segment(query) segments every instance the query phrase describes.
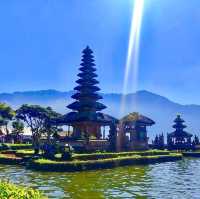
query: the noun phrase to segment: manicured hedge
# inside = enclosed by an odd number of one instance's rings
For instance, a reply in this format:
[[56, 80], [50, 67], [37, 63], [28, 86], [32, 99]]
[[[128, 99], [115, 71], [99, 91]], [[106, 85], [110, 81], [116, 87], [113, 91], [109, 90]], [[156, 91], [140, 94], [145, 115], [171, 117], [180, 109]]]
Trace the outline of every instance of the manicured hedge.
[[83, 154], [77, 154], [73, 155], [73, 160], [96, 160], [101, 159], [114, 158], [128, 156], [138, 155], [142, 156], [146, 156], [163, 155], [169, 155], [169, 151], [155, 150], [151, 150], [147, 151], [134, 151], [128, 152], [112, 153], [99, 153]]
[[169, 154], [171, 155], [150, 156], [141, 156], [137, 155], [126, 157], [122, 157], [105, 159], [97, 160], [77, 161], [66, 161], [61, 162], [43, 159], [34, 160], [29, 164], [28, 168], [36, 170], [45, 171], [56, 171], [58, 172], [65, 171], [69, 172], [78, 171], [90, 170], [103, 169], [111, 168], [120, 166], [131, 165], [143, 165], [157, 163], [169, 161], [174, 161], [182, 159], [182, 155], [180, 154]]
[[37, 190], [32, 189], [30, 188], [26, 188], [21, 186], [17, 186], [11, 183], [5, 182], [0, 182], [0, 198], [3, 199], [44, 199], [45, 197]]

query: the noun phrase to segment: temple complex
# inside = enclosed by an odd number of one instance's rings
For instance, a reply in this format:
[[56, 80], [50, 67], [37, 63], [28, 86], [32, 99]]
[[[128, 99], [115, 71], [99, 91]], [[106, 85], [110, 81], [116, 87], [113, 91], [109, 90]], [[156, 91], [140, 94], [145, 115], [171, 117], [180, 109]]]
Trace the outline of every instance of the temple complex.
[[167, 145], [169, 150], [183, 150], [192, 149], [192, 143], [191, 139], [193, 135], [189, 133], [184, 130], [187, 126], [184, 123], [186, 122], [179, 116], [181, 115], [177, 115], [176, 119], [174, 121], [175, 124], [172, 126], [175, 130], [175, 131], [167, 135]]
[[[66, 141], [74, 148], [78, 146], [83, 148], [80, 150], [101, 150], [118, 151], [141, 150], [146, 150], [149, 148], [148, 145], [147, 126], [151, 126], [156, 123], [152, 120], [138, 113], [132, 113], [122, 118], [120, 121], [113, 117], [101, 112], [107, 107], [99, 101], [103, 98], [99, 93], [100, 89], [98, 86], [99, 82], [96, 80], [97, 76], [96, 71], [94, 60], [93, 51], [87, 46], [83, 51], [81, 66], [79, 69], [78, 80], [75, 82], [78, 84], [74, 89], [74, 93], [72, 96], [73, 102], [66, 107], [72, 111], [63, 116], [63, 124], [68, 126], [68, 132], [66, 136]], [[105, 126], [108, 129], [106, 136], [105, 130]]]
[[117, 149], [118, 151], [131, 150], [146, 150], [150, 147], [148, 145], [147, 126], [151, 126], [155, 124], [155, 122], [149, 118], [138, 113], [134, 112], [135, 113], [131, 113], [121, 119], [119, 123], [119, 130], [117, 138]]

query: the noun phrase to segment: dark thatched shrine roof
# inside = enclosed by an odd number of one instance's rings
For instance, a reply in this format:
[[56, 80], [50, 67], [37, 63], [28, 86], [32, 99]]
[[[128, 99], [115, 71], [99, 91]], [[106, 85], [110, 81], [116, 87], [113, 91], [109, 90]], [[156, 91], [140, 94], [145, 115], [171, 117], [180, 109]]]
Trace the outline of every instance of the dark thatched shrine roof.
[[155, 124], [155, 122], [151, 119], [136, 112], [132, 112], [134, 113], [131, 113], [122, 118], [120, 121], [126, 123], [138, 123], [146, 126], [150, 126]]
[[85, 114], [81, 114], [77, 112], [71, 112], [65, 115], [64, 115], [63, 119], [63, 123], [66, 124], [72, 124], [80, 122], [94, 122], [99, 123], [103, 125], [108, 125], [112, 123], [118, 123], [118, 120], [115, 118], [109, 115], [102, 113], [98, 112], [98, 113]]
[[169, 137], [175, 137], [173, 138], [179, 137], [188, 138], [193, 136], [193, 135], [185, 131], [175, 131], [171, 133], [170, 132]]
[[175, 138], [189, 138], [193, 136], [193, 135], [183, 130], [184, 129], [187, 127], [185, 124], [182, 123], [186, 122], [181, 118], [182, 117], [178, 114], [174, 121], [175, 123], [172, 127], [176, 129], [175, 131], [167, 135], [170, 137]]
[[95, 102], [85, 101], [87, 100], [83, 101], [84, 100], [80, 101], [76, 101], [67, 106], [69, 109], [76, 110], [80, 110], [84, 108], [91, 109], [89, 110], [94, 109], [96, 110], [94, 111], [100, 111], [106, 108], [106, 106], [99, 102]]
[[179, 125], [181, 124], [174, 124], [172, 127], [176, 129], [178, 128], [182, 128], [183, 129], [187, 127], [187, 126], [183, 124]]
[[174, 121], [176, 123], [184, 123], [185, 121], [181, 118], [182, 117], [178, 114]]

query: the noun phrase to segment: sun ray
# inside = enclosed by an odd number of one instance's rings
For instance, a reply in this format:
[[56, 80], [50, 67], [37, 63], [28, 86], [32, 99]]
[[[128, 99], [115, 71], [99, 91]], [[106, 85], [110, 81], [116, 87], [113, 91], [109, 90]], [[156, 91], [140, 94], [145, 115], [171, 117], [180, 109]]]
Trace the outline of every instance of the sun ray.
[[[135, 0], [133, 5], [133, 9], [131, 25], [129, 39], [128, 50], [126, 62], [123, 87], [123, 92], [121, 102], [120, 115], [124, 114], [125, 110], [126, 102], [126, 96], [128, 92], [128, 85], [130, 82], [131, 86], [131, 91], [133, 92], [137, 90], [138, 69], [139, 65], [139, 54], [140, 38], [142, 21], [144, 5], [144, 0]], [[129, 81], [130, 77], [131, 75], [131, 82]]]

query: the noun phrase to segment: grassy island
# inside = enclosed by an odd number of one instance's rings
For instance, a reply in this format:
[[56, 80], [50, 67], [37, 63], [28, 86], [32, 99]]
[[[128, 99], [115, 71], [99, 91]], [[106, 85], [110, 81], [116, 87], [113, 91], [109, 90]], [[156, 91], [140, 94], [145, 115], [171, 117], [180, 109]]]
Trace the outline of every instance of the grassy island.
[[76, 153], [72, 153], [70, 159], [65, 160], [61, 158], [63, 154], [57, 153], [53, 159], [46, 158], [42, 152], [36, 156], [34, 156], [34, 150], [29, 148], [24, 149], [24, 146], [16, 146], [16, 150], [12, 150], [10, 149], [6, 150], [2, 150], [0, 156], [0, 164], [7, 164], [13, 165], [13, 164], [26, 166], [27, 168], [40, 171], [47, 171], [66, 172], [81, 171], [113, 168], [115, 167], [133, 165], [142, 165], [158, 163], [170, 161], [174, 161], [182, 159], [182, 154], [173, 152], [174, 153], [164, 150], [152, 150], [142, 151], [116, 152], [102, 152], [84, 153], [80, 154]]
[[137, 155], [125, 156], [121, 156], [113, 158], [105, 158], [93, 160], [82, 160], [62, 161], [58, 161], [45, 159], [41, 159], [33, 160], [27, 167], [35, 170], [46, 171], [54, 171], [58, 172], [63, 171], [69, 172], [78, 171], [92, 170], [101, 169], [105, 169], [112, 168], [120, 166], [137, 165], [142, 165], [158, 163], [170, 161], [182, 160], [182, 155], [180, 154], [170, 154], [168, 155], [163, 155], [145, 156]]

